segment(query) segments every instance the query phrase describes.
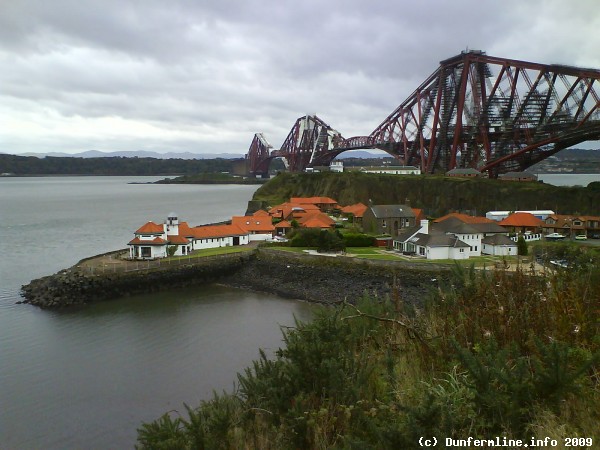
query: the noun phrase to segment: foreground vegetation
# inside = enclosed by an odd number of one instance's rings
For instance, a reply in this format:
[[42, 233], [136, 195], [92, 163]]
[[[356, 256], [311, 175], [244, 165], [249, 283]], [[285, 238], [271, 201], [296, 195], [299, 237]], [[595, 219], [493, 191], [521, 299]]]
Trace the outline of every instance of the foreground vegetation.
[[556, 271], [544, 277], [534, 277], [525, 270], [481, 272], [456, 266], [449, 285], [434, 286], [423, 310], [417, 311], [396, 296], [385, 300], [365, 298], [356, 305], [344, 304], [321, 310], [311, 323], [297, 323], [296, 328], [284, 332], [285, 346], [271, 359], [264, 354], [239, 376], [237, 392], [218, 394], [195, 409], [187, 406], [185, 411], [167, 413], [154, 422], [142, 425], [138, 432], [138, 449], [242, 449], [419, 448], [418, 438], [438, 438], [438, 448], [444, 448], [444, 438], [464, 439], [469, 436], [488, 439], [505, 436], [512, 439], [553, 438], [563, 446], [563, 438], [586, 437], [599, 443], [600, 399], [600, 336], [598, 332], [600, 305], [600, 266], [584, 252], [573, 256], [571, 269]]

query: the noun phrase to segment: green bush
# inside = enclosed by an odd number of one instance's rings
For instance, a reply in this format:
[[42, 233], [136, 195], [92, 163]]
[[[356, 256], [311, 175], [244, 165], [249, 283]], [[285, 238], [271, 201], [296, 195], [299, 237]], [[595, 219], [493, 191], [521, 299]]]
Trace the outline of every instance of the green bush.
[[337, 448], [417, 448], [420, 436], [463, 438], [467, 436], [526, 438], [532, 434], [562, 438], [577, 435], [600, 439], [597, 405], [600, 400], [598, 323], [599, 319], [600, 283], [596, 283], [600, 268], [588, 265], [577, 270], [552, 272], [545, 277], [532, 276], [520, 270], [510, 274], [502, 270], [487, 273], [457, 266], [449, 283], [432, 292], [424, 308], [416, 314], [403, 314], [397, 302], [364, 297], [356, 306], [346, 304], [319, 309], [311, 323], [299, 323], [284, 332], [284, 346], [270, 359], [262, 351], [259, 360], [238, 376], [238, 392], [218, 396], [194, 409], [187, 408], [188, 417], [163, 417], [138, 429], [138, 446], [143, 449], [200, 448], [322, 449]]
[[344, 233], [343, 237], [346, 247], [369, 247], [374, 245], [375, 241], [374, 237], [366, 234], [358, 233]]

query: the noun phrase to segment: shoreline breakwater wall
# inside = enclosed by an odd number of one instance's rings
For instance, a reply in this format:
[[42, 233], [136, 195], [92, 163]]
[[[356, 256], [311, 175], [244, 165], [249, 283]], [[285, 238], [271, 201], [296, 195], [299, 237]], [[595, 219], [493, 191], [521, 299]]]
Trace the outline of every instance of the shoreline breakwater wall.
[[196, 258], [193, 263], [124, 272], [90, 274], [78, 269], [78, 265], [32, 281], [21, 288], [22, 302], [45, 308], [57, 309], [99, 301], [110, 300], [125, 296], [215, 282], [232, 287], [270, 293], [282, 297], [318, 303], [332, 304], [346, 300], [352, 303], [365, 294], [380, 297], [396, 297], [415, 305], [420, 305], [430, 289], [437, 287], [439, 281], [447, 277], [449, 270], [448, 266], [396, 261], [375, 261], [344, 257], [299, 254], [267, 248], [261, 248], [254, 251], [221, 255], [217, 258]]

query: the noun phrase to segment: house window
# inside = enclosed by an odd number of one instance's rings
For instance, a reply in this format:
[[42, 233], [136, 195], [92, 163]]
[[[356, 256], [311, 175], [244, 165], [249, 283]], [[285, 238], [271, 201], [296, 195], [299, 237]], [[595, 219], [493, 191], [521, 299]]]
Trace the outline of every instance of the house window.
[[459, 251], [460, 253], [464, 253], [464, 248], [460, 248]]
[[140, 249], [141, 253], [141, 257], [146, 258], [150, 258], [151, 256], [151, 247], [141, 247]]
[[381, 224], [384, 229], [386, 226], [386, 220], [384, 219], [382, 219]]
[[419, 247], [419, 251], [420, 255], [425, 255], [425, 248], [423, 247]]
[[478, 251], [478, 246], [475, 246], [474, 249], [476, 251]]

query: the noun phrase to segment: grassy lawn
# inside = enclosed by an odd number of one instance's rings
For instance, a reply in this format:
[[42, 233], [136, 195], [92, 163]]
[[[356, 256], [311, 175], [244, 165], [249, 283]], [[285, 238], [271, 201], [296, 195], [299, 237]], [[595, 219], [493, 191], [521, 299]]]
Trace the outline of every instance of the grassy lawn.
[[220, 255], [234, 253], [238, 253], [247, 252], [253, 250], [254, 248], [238, 246], [231, 246], [227, 247], [222, 247], [196, 250], [190, 255], [177, 256], [166, 258], [165, 257], [164, 262], [185, 259], [192, 259], [202, 257]]

